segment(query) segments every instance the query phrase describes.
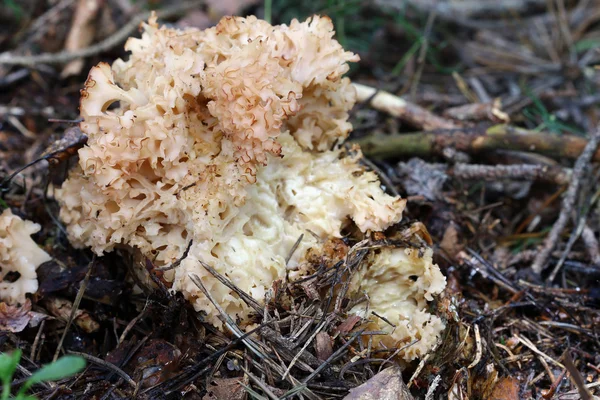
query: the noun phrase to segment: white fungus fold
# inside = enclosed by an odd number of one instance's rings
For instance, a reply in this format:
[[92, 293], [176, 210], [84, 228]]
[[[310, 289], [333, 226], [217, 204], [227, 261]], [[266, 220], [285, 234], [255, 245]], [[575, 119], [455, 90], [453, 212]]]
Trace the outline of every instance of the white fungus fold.
[[0, 215], [0, 300], [10, 304], [25, 303], [26, 295], [37, 291], [38, 285], [36, 270], [41, 263], [48, 262], [52, 258], [31, 239], [31, 235], [40, 231], [40, 225], [20, 218], [12, 213], [10, 209], [5, 209]]

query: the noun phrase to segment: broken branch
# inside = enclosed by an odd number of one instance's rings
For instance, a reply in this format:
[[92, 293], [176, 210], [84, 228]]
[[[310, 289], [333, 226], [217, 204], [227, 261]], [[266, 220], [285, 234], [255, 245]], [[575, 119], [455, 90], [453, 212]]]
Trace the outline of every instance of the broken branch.
[[[511, 150], [533, 152], [552, 157], [562, 157], [570, 159], [575, 159], [580, 156], [588, 141], [582, 137], [563, 135], [555, 135], [543, 132], [537, 132], [502, 124], [486, 128], [441, 129], [405, 134], [396, 134], [388, 135], [380, 134], [372, 135], [353, 141], [361, 146], [364, 154], [369, 157], [382, 159], [412, 156], [422, 157], [431, 156], [442, 156], [444, 148], [452, 148], [470, 154], [479, 154], [497, 150]], [[600, 151], [596, 150], [592, 157], [592, 161], [600, 161]]]

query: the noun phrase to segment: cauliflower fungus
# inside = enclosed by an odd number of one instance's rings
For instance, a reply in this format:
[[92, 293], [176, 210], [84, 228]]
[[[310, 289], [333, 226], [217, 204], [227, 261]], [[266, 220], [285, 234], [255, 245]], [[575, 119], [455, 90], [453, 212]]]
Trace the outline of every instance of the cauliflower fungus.
[[[38, 284], [36, 270], [39, 265], [52, 259], [47, 253], [37, 246], [30, 236], [40, 230], [40, 226], [30, 221], [22, 219], [12, 213], [10, 209], [5, 209], [0, 216], [0, 299], [10, 304], [25, 303], [27, 293], [35, 293], [38, 288]], [[19, 273], [15, 280], [6, 278], [11, 273]]]
[[[355, 100], [355, 92], [348, 78], [341, 77], [359, 57], [344, 50], [335, 39], [331, 19], [315, 16], [302, 23], [295, 20], [289, 25], [273, 26], [254, 17], [224, 17], [216, 27], [204, 30], [159, 28], [154, 17], [144, 26], [141, 39], [129, 38], [125, 47], [131, 54], [128, 61], [116, 60], [112, 66], [102, 63], [91, 69], [81, 100], [82, 131], [89, 135], [88, 145], [79, 151], [79, 164], [56, 194], [71, 242], [78, 247], [90, 246], [98, 255], [120, 246], [136, 248], [157, 266], [167, 266], [181, 259], [191, 241], [191, 247], [178, 266], [164, 273], [173, 290], [181, 291], [212, 325], [223, 328], [215, 308], [189, 277], [196, 274], [226, 312], [244, 322], [251, 310], [240, 298], [203, 268], [201, 262], [208, 264], [260, 302], [275, 280], [285, 279], [289, 270], [299, 276], [306, 268], [306, 251], [319, 247], [326, 238], [341, 237], [343, 228], [353, 222], [362, 232], [383, 230], [400, 220], [406, 201], [383, 193], [376, 175], [360, 166], [358, 148], [350, 154], [340, 146], [352, 128], [347, 115]], [[406, 255], [402, 249], [377, 258], [359, 274], [369, 277], [381, 268], [423, 276], [419, 284], [397, 294], [392, 280], [386, 284], [385, 290], [397, 296], [397, 300], [382, 299], [383, 315], [392, 320], [405, 319], [395, 338], [422, 338], [420, 349], [406, 356], [411, 359], [431, 348], [443, 326], [441, 320], [423, 310], [432, 294], [441, 292], [446, 282], [429, 257], [425, 262]], [[378, 290], [375, 277], [354, 291]], [[302, 241], [287, 261], [292, 248], [302, 234]], [[406, 310], [397, 310], [394, 305], [407, 306]], [[378, 307], [372, 297], [371, 310]], [[405, 290], [408, 284], [396, 287]]]

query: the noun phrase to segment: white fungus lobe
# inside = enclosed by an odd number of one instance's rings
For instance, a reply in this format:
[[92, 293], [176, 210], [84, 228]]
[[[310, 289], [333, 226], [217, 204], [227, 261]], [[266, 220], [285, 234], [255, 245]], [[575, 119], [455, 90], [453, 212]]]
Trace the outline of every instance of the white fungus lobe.
[[5, 209], [0, 215], [0, 300], [10, 304], [23, 304], [26, 299], [26, 294], [37, 292], [38, 284], [36, 270], [39, 265], [50, 260], [50, 256], [31, 239], [31, 235], [38, 232], [41, 227], [37, 224], [20, 218], [12, 213], [10, 209]]

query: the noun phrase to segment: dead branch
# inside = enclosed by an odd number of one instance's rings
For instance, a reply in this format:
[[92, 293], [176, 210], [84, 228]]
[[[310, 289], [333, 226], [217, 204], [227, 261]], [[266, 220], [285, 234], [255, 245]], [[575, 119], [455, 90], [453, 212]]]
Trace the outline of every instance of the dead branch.
[[581, 184], [585, 171], [594, 157], [598, 152], [598, 145], [600, 141], [600, 127], [598, 127], [595, 132], [591, 135], [590, 139], [583, 150], [574, 167], [571, 182], [562, 203], [561, 211], [557, 220], [553, 226], [544, 243], [542, 248], [536, 257], [532, 265], [532, 271], [539, 275], [546, 265], [549, 257], [552, 251], [555, 247], [568, 221], [580, 191]]
[[418, 128], [426, 130], [459, 128], [459, 125], [450, 120], [442, 118], [419, 106], [404, 99], [384, 91], [379, 91], [372, 87], [356, 83], [352, 83], [357, 91], [357, 98], [358, 102], [368, 101], [371, 106], [380, 111], [385, 112], [397, 118], [401, 119]]
[[[478, 127], [458, 129], [442, 129], [405, 134], [393, 134], [389, 135], [379, 134], [372, 135], [353, 141], [361, 146], [364, 154], [370, 157], [383, 159], [412, 156], [423, 157], [443, 155], [444, 148], [452, 148], [470, 154], [479, 154], [499, 150], [512, 150], [532, 152], [552, 157], [575, 159], [580, 156], [588, 141], [580, 137], [568, 135], [555, 135], [543, 132], [537, 132], [506, 125], [496, 125], [486, 129]], [[600, 161], [600, 151], [596, 151], [592, 156], [592, 161]]]
[[[32, 67], [38, 64], [64, 64], [76, 59], [83, 58], [98, 54], [110, 49], [123, 42], [136, 28], [140, 23], [150, 18], [151, 12], [147, 11], [136, 15], [126, 24], [122, 28], [106, 39], [94, 45], [75, 51], [63, 51], [56, 53], [43, 53], [38, 55], [28, 56], [21, 56], [15, 55], [9, 52], [0, 53], [0, 64], [9, 65], [20, 65]], [[158, 18], [166, 18], [181, 14], [202, 4], [204, 0], [190, 0], [177, 5], [155, 11]]]
[[524, 164], [514, 165], [497, 165], [493, 166], [487, 165], [456, 164], [449, 170], [449, 174], [457, 179], [468, 180], [479, 179], [489, 181], [496, 181], [506, 179], [541, 181], [560, 185], [567, 184], [570, 180], [572, 173], [570, 169], [566, 169], [558, 166]]

